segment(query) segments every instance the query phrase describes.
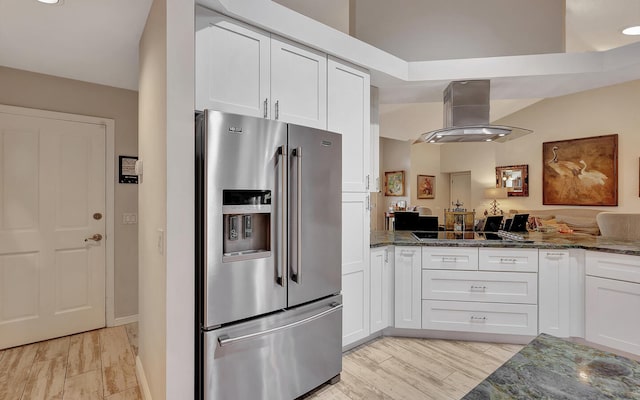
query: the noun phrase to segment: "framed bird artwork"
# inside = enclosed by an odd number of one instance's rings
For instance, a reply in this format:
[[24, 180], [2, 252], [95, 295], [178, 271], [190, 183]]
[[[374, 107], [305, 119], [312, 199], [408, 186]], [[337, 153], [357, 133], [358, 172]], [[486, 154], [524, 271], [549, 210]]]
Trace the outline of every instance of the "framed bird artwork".
[[543, 205], [609, 206], [618, 206], [618, 134], [608, 135], [543, 143]]

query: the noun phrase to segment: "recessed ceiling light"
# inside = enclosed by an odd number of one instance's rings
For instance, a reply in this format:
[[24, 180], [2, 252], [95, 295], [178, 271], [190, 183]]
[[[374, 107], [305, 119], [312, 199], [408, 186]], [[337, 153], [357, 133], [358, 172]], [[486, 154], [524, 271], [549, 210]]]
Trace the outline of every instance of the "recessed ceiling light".
[[46, 4], [55, 5], [61, 5], [63, 1], [64, 0], [37, 0], [38, 2]]
[[623, 34], [628, 35], [640, 35], [640, 25], [636, 26], [632, 26], [627, 28], [622, 31]]

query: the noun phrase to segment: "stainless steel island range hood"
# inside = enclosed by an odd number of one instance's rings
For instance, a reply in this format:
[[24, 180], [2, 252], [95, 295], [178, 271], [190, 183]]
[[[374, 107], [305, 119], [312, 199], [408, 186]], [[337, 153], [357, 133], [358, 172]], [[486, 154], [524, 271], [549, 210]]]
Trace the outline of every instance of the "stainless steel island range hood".
[[490, 80], [468, 80], [466, 81], [454, 81], [449, 84], [443, 93], [444, 101], [444, 128], [422, 134], [414, 143], [420, 143], [424, 142], [433, 143], [469, 142], [503, 142], [521, 137], [532, 132], [531, 130], [507, 126], [491, 125], [489, 121], [490, 95]]

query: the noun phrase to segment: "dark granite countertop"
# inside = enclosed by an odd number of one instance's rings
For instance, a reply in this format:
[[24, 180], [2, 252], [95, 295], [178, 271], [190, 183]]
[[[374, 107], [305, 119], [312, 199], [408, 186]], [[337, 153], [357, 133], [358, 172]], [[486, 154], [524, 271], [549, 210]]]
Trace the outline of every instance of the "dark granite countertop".
[[594, 400], [599, 399], [640, 399], [640, 363], [621, 356], [564, 340], [545, 334], [541, 334], [467, 394], [462, 400], [518, 399]]
[[413, 236], [410, 231], [372, 231], [370, 237], [370, 248], [390, 245], [411, 246], [436, 246], [469, 247], [501, 247], [524, 248], [561, 249], [577, 248], [605, 252], [634, 255], [640, 255], [640, 243], [578, 233], [567, 234], [555, 233], [530, 232], [523, 235], [527, 242], [503, 240], [445, 239], [429, 239], [420, 241]]

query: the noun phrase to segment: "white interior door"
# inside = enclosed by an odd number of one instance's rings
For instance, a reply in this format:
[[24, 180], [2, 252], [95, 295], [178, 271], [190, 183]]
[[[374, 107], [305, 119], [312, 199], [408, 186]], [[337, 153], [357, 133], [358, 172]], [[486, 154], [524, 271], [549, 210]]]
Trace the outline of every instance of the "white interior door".
[[105, 125], [94, 124], [0, 112], [0, 349], [88, 330], [105, 326]]
[[457, 172], [449, 174], [451, 178], [450, 193], [450, 202], [449, 204], [451, 208], [456, 207], [450, 204], [460, 201], [463, 205], [462, 207], [470, 210], [474, 207], [471, 206], [471, 176], [470, 172]]

